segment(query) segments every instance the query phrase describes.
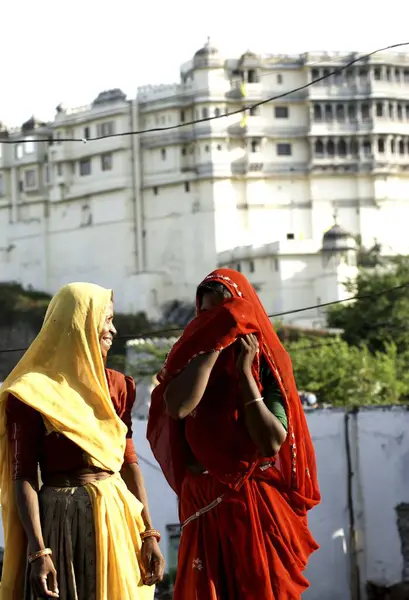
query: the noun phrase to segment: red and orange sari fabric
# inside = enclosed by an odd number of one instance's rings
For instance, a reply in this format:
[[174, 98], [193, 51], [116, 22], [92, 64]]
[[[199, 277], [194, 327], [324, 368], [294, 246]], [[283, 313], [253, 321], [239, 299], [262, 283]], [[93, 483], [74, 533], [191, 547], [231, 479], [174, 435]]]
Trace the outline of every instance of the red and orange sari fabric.
[[[230, 269], [218, 269], [204, 280], [223, 284], [233, 295], [218, 307], [198, 314], [172, 349], [158, 378], [160, 383], [153, 392], [147, 434], [153, 452], [169, 484], [178, 495], [182, 529], [175, 596], [177, 600], [297, 600], [309, 584], [302, 574], [309, 555], [318, 548], [307, 527], [307, 511], [319, 503], [320, 499], [314, 449], [294, 379], [290, 358], [281, 343], [254, 289], [243, 275]], [[261, 458], [247, 431], [241, 406], [239, 383], [236, 367], [236, 340], [247, 333], [254, 333], [259, 340], [260, 352], [273, 372], [282, 391], [288, 420], [288, 435], [277, 456], [270, 459]], [[213, 370], [205, 393], [198, 407], [183, 421], [175, 421], [165, 412], [164, 393], [169, 382], [180, 373], [195, 356], [223, 349]], [[192, 455], [206, 470], [206, 474], [193, 474], [187, 468]], [[253, 364], [253, 374], [261, 390], [259, 375], [259, 357]]]

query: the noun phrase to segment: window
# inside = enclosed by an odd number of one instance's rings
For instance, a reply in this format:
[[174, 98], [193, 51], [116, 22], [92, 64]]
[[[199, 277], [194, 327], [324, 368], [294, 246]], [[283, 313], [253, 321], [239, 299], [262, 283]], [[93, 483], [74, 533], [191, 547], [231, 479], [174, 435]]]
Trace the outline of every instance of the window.
[[105, 154], [101, 155], [101, 170], [104, 171], [108, 171], [112, 170], [113, 166], [113, 156], [110, 152]]
[[208, 118], [209, 114], [208, 108], [206, 107], [205, 106], [202, 110], [202, 118]]
[[276, 81], [277, 79], [277, 84], [282, 84], [283, 82], [283, 76], [281, 74], [277, 74]]
[[324, 145], [322, 141], [321, 140], [317, 140], [315, 143], [315, 155], [318, 156], [322, 156], [324, 153]]
[[32, 169], [31, 169], [24, 171], [24, 189], [31, 189], [36, 188], [37, 184], [36, 170]]
[[85, 140], [86, 138], [86, 140], [90, 138], [90, 127], [85, 127], [84, 129], [83, 136]]
[[260, 151], [260, 145], [259, 141], [255, 140], [252, 140], [254, 141], [251, 141], [251, 151], [252, 153], [256, 153]]
[[58, 176], [62, 176], [63, 172], [63, 167], [62, 163], [58, 162], [60, 163], [57, 163], [57, 174]]
[[76, 172], [76, 162], [74, 161], [72, 161], [71, 166], [71, 171], [74, 176]]
[[379, 68], [375, 68], [374, 71], [374, 79], [377, 80], [381, 80], [381, 69]]
[[294, 240], [295, 238], [295, 237], [294, 233], [287, 233], [286, 238], [288, 240]]
[[16, 159], [21, 159], [23, 156], [23, 146], [22, 144], [18, 144], [15, 149], [15, 155]]
[[337, 120], [343, 122], [345, 119], [345, 108], [343, 104], [340, 104], [336, 105], [336, 116]]
[[397, 106], [397, 114], [398, 120], [402, 120], [403, 119], [403, 115], [402, 106], [403, 105], [399, 104]]
[[345, 157], [347, 153], [347, 146], [345, 140], [341, 138], [338, 143], [338, 155], [342, 157]]
[[380, 138], [379, 140], [378, 138], [378, 152], [380, 153], [384, 153], [385, 151], [385, 144], [384, 139]]
[[99, 123], [97, 126], [97, 136], [99, 137], [103, 137], [111, 135], [113, 135], [115, 131], [114, 125], [114, 121], [106, 121], [108, 122]]
[[355, 122], [356, 120], [356, 106], [353, 104], [349, 104], [348, 107], [348, 117], [351, 122]]
[[156, 197], [158, 194], [158, 189], [157, 187], [153, 187], [153, 193]]
[[314, 104], [314, 121], [320, 122], [322, 119], [322, 113], [321, 106], [316, 104], [315, 106]]
[[211, 146], [207, 145], [205, 147], [205, 152], [210, 152], [210, 147]]
[[186, 147], [182, 147], [181, 152], [182, 156], [186, 156], [187, 152]]
[[222, 145], [218, 144], [217, 146], [217, 150], [220, 151], [222, 150]]
[[166, 160], [166, 150], [167, 149], [163, 148], [161, 150], [161, 156], [162, 160]]
[[291, 144], [287, 143], [278, 143], [277, 146], [277, 155], [280, 156], [291, 156], [292, 152], [292, 149]]
[[5, 195], [5, 191], [4, 180], [3, 174], [0, 174], [0, 197], [4, 196]]
[[27, 138], [26, 137], [24, 150], [26, 154], [31, 154], [35, 152], [35, 142], [33, 138]]
[[44, 183], [47, 184], [50, 182], [50, 168], [49, 164], [46, 164], [44, 167]]
[[87, 158], [79, 161], [79, 170], [80, 176], [87, 176], [91, 174], [91, 159]]
[[248, 78], [248, 83], [257, 83], [258, 81], [258, 75], [256, 70], [254, 69], [249, 69], [248, 71], [248, 75], [247, 80]]
[[185, 182], [184, 186], [185, 192], [189, 192], [190, 190], [190, 184], [189, 182]]
[[335, 146], [333, 141], [331, 140], [330, 139], [327, 143], [327, 152], [328, 156], [332, 157], [335, 156]]
[[251, 106], [249, 110], [249, 116], [257, 116], [259, 113], [259, 107], [255, 106]]
[[403, 155], [404, 153], [405, 155], [405, 148], [403, 140], [400, 140], [399, 143], [399, 154]]
[[219, 117], [221, 113], [220, 109], [219, 108], [215, 108], [215, 109], [214, 113], [216, 117]]
[[363, 121], [364, 120], [369, 120], [370, 118], [370, 108], [368, 104], [362, 104], [361, 109], [361, 113]]
[[275, 110], [275, 118], [279, 119], [280, 118], [287, 119], [289, 116], [289, 110], [287, 106], [276, 106], [274, 110]]
[[255, 269], [254, 261], [251, 260], [249, 263], [249, 269], [250, 273], [254, 273]]
[[180, 122], [183, 123], [185, 122], [185, 112], [183, 109], [180, 113]]

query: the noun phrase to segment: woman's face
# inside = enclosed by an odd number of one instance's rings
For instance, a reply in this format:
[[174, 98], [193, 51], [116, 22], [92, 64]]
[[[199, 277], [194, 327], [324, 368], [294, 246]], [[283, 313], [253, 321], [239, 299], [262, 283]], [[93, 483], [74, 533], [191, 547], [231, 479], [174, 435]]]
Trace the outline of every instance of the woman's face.
[[210, 310], [218, 306], [222, 303], [225, 298], [222, 293], [209, 290], [202, 295], [200, 309], [201, 311], [205, 311]]
[[111, 301], [108, 306], [105, 314], [104, 323], [102, 329], [100, 333], [100, 344], [102, 356], [105, 361], [112, 344], [113, 339], [117, 332], [113, 324], [114, 312], [113, 302]]

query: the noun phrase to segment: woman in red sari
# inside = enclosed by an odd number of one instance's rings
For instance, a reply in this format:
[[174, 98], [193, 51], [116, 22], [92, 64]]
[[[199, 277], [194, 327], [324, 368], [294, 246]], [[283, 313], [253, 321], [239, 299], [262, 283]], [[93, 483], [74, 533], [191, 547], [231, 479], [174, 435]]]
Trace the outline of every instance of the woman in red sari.
[[186, 328], [182, 336], [172, 349], [158, 378], [160, 383], [153, 393], [148, 426], [148, 438], [153, 452], [171, 486], [178, 496], [182, 532], [174, 600], [297, 600], [309, 585], [302, 573], [312, 552], [318, 548], [307, 526], [307, 511], [320, 502], [314, 450], [294, 379], [290, 359], [280, 342], [256, 293], [244, 275], [229, 269], [219, 269], [208, 276], [199, 286], [197, 296], [197, 316]]

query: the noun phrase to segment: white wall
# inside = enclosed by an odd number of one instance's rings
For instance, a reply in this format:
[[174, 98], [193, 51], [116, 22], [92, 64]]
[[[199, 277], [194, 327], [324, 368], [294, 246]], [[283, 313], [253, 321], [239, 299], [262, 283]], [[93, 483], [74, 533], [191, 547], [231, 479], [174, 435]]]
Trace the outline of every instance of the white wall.
[[[368, 408], [348, 417], [348, 426], [343, 410], [320, 410], [309, 412], [307, 416], [316, 451], [322, 498], [322, 503], [310, 513], [309, 522], [313, 534], [321, 547], [311, 558], [306, 574], [312, 586], [303, 596], [306, 600], [352, 600], [350, 584], [350, 562], [348, 486], [348, 472], [345, 427], [347, 427], [349, 444], [351, 451], [353, 509], [358, 543], [358, 563], [363, 587], [368, 579], [378, 584], [391, 585], [400, 581], [403, 567], [399, 536], [396, 525], [395, 507], [400, 503], [409, 501], [409, 412], [403, 408]], [[178, 523], [177, 499], [168, 486], [150, 450], [146, 437], [146, 422], [135, 420], [133, 424], [135, 446], [145, 478], [153, 524], [163, 533], [161, 545], [166, 559], [167, 551], [166, 525]], [[4, 544], [2, 527], [0, 533], [0, 547]], [[362, 600], [366, 597], [362, 591]]]
[[[402, 409], [362, 409], [357, 415], [349, 415], [348, 433], [351, 450], [354, 509], [358, 540], [360, 540], [359, 565], [363, 587], [367, 580], [386, 585], [391, 585], [401, 580], [403, 564], [396, 522], [395, 506], [404, 501], [409, 502], [409, 411]], [[307, 416], [316, 451], [322, 498], [322, 503], [310, 513], [309, 523], [314, 536], [321, 548], [311, 558], [306, 573], [312, 587], [302, 596], [307, 600], [351, 600], [348, 486], [348, 473], [345, 430], [346, 424], [344, 410], [319, 410], [310, 412]], [[153, 521], [164, 534], [162, 546], [166, 554], [166, 523], [177, 523], [177, 507], [175, 497], [157, 469], [145, 437], [146, 423], [139, 421], [134, 423], [134, 440], [146, 482]]]

